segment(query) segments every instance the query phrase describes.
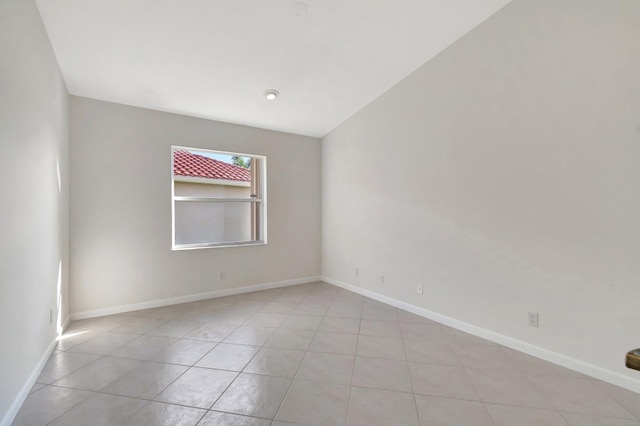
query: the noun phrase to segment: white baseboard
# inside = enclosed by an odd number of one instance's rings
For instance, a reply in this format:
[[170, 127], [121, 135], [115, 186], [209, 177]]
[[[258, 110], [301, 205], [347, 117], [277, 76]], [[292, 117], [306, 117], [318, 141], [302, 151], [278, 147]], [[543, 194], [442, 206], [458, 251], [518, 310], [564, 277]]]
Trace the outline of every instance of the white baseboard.
[[183, 303], [193, 302], [208, 299], [245, 293], [282, 287], [313, 282], [321, 280], [319, 276], [312, 276], [301, 278], [274, 282], [229, 289], [216, 290], [208, 292], [171, 298], [154, 300], [150, 301], [93, 310], [74, 313], [69, 316], [72, 321], [122, 313], [145, 309], [154, 308]]
[[[40, 375], [43, 369], [56, 346], [57, 338], [55, 338], [49, 345], [41, 357], [30, 375], [11, 405], [8, 410], [0, 421], [0, 426], [10, 426], [24, 403], [37, 379]], [[65, 329], [69, 322], [69, 318], [68, 316], [62, 327]]]
[[640, 381], [577, 359], [533, 345], [529, 343], [489, 330], [402, 301], [350, 284], [329, 277], [323, 276], [321, 280], [353, 292], [407, 311], [473, 335], [508, 347], [533, 356], [607, 382], [635, 392], [640, 393]]

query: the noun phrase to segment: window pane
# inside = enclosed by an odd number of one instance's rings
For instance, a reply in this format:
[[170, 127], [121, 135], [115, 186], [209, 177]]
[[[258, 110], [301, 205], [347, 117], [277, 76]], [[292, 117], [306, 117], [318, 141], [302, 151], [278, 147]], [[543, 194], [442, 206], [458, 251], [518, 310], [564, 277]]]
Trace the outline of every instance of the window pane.
[[172, 188], [174, 211], [173, 218], [174, 224], [173, 246], [174, 250], [245, 244], [266, 244], [266, 157], [262, 156], [179, 147], [172, 147], [173, 167]]
[[251, 198], [252, 188], [255, 184], [252, 179], [251, 165], [254, 160], [248, 157], [181, 149], [174, 151], [174, 196], [181, 196], [228, 198]]
[[181, 201], [175, 203], [175, 241], [176, 245], [189, 244], [198, 244], [251, 241], [251, 202], [197, 202]]

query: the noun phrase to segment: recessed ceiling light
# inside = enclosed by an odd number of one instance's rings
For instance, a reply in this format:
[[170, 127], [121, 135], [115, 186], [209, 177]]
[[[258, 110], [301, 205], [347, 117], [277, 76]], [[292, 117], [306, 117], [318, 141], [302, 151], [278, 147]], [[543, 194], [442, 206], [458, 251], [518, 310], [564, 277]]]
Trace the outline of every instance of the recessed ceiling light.
[[293, 4], [293, 9], [296, 16], [300, 16], [305, 15], [307, 14], [308, 10], [306, 3], [302, 2], [295, 2], [297, 3]]
[[270, 101], [276, 100], [279, 95], [279, 93], [277, 90], [273, 89], [269, 89], [264, 92], [264, 94], [265, 98]]

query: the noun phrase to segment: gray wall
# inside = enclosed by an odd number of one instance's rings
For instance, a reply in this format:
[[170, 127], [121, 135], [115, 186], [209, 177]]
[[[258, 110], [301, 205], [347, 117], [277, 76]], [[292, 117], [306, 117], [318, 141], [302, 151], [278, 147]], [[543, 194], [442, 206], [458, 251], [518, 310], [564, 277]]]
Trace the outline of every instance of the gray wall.
[[[382, 294], [585, 363], [592, 370], [640, 392], [638, 373], [624, 368], [624, 353], [639, 345], [640, 267], [640, 24], [640, 2], [628, 0], [515, 0], [322, 139], [323, 211], [322, 215], [322, 270], [325, 277]], [[540, 329], [527, 326], [527, 311], [540, 313]], [[416, 284], [424, 283], [424, 296], [417, 296]], [[379, 283], [380, 274], [386, 274], [384, 286]], [[360, 277], [354, 277], [355, 268], [360, 267]]]
[[[36, 6], [32, 0], [0, 0], [0, 158], [2, 162], [0, 173], [2, 207], [0, 211], [0, 334], [2, 341], [0, 348], [0, 425], [12, 419], [29, 389], [36, 368], [54, 340], [58, 316], [62, 322], [67, 317], [68, 235], [68, 95]], [[63, 293], [60, 313], [58, 309], [58, 293]], [[58, 292], [59, 265], [62, 266], [60, 288]], [[58, 163], [62, 186], [58, 186]], [[53, 310], [53, 322], [49, 321], [50, 310]]]
[[[320, 143], [317, 139], [135, 108], [72, 96], [70, 101], [71, 173], [71, 312], [76, 313], [233, 288], [318, 276], [320, 272]], [[267, 156], [268, 245], [262, 246], [171, 251], [171, 145], [246, 153]], [[219, 272], [225, 272], [226, 280], [218, 280]]]

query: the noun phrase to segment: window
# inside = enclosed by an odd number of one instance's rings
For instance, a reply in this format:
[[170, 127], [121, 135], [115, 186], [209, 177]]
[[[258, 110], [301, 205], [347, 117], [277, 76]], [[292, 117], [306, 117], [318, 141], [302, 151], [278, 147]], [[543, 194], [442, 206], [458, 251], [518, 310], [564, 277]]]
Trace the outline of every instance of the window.
[[172, 151], [172, 198], [173, 250], [246, 245], [266, 244], [266, 157], [255, 155], [179, 147], [173, 146]]

